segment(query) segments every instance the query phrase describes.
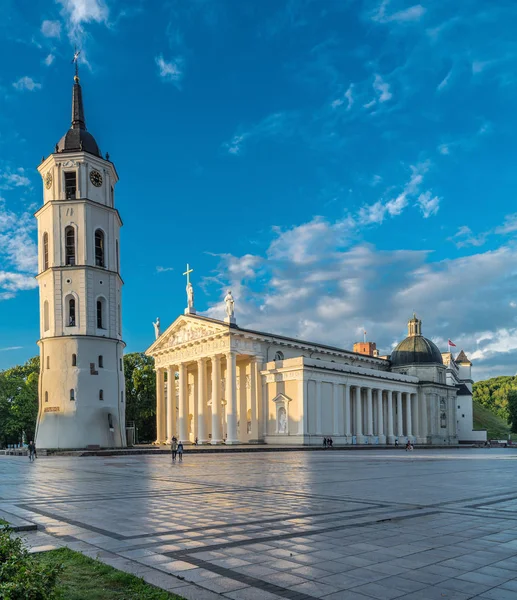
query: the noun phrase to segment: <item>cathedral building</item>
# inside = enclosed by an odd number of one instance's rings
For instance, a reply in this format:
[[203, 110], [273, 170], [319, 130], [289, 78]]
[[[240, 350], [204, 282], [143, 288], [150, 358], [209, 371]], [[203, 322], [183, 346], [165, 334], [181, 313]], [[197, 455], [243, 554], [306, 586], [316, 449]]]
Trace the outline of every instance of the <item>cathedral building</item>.
[[234, 318], [233, 303], [225, 321], [200, 316], [188, 309], [147, 349], [147, 355], [154, 357], [157, 377], [157, 444], [168, 443], [173, 436], [184, 442], [240, 444], [253, 443], [292, 445], [321, 445], [324, 437], [332, 437], [335, 444], [385, 444], [404, 443], [408, 440], [421, 444], [448, 445], [486, 440], [486, 431], [472, 431], [472, 384], [469, 360], [462, 351], [455, 360], [450, 353], [442, 354], [434, 343], [422, 335], [422, 322], [415, 316], [409, 320], [407, 338], [396, 347], [390, 356], [380, 357], [372, 342], [356, 344], [356, 352], [279, 335], [239, 327]]
[[93, 136], [86, 129], [81, 86], [76, 72], [73, 86], [71, 127], [56, 145], [53, 153], [43, 159], [38, 169], [43, 181], [43, 205], [36, 213], [38, 225], [38, 280], [40, 296], [40, 347], [39, 409], [35, 443], [41, 448], [125, 447], [125, 398], [122, 329], [119, 231], [122, 223], [115, 205], [115, 187], [119, 177], [108, 155], [103, 157]]

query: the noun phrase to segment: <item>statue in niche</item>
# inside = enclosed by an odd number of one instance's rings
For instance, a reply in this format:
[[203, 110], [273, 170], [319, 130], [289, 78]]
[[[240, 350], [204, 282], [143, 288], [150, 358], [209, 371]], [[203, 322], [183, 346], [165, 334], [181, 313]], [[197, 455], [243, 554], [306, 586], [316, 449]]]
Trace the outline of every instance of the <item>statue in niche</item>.
[[287, 432], [287, 418], [286, 409], [282, 406], [278, 411], [278, 433], [282, 434], [286, 434]]
[[161, 334], [160, 329], [160, 319], [158, 316], [155, 323], [154, 321], [153, 323], [155, 334], [155, 339], [157, 339], [159, 338]]
[[231, 290], [228, 290], [227, 294], [224, 299], [224, 300], [226, 307], [226, 311], [227, 317], [232, 318], [234, 317], [234, 307], [235, 303]]
[[192, 284], [189, 281], [186, 287], [187, 299], [187, 305], [189, 309], [193, 309], [194, 307], [194, 292]]

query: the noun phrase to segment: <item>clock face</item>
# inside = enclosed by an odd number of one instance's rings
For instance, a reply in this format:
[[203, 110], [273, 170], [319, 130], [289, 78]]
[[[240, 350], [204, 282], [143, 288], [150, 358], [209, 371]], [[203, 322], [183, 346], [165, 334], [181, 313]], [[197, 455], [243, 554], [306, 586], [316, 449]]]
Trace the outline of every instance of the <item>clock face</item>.
[[45, 178], [45, 185], [47, 189], [50, 189], [52, 185], [53, 177], [52, 179], [52, 174], [49, 170], [46, 175]]
[[103, 181], [102, 176], [100, 172], [96, 170], [92, 170], [90, 173], [90, 179], [93, 185], [97, 187], [101, 186]]

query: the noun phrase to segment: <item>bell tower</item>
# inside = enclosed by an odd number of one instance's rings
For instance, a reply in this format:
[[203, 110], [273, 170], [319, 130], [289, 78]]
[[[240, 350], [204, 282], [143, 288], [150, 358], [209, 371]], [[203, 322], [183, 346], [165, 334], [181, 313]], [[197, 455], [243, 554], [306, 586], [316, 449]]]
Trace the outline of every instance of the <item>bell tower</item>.
[[94, 138], [86, 129], [81, 85], [76, 71], [72, 95], [72, 120], [70, 128], [56, 145], [53, 153], [41, 162], [38, 169], [43, 181], [43, 205], [36, 213], [38, 225], [38, 279], [40, 296], [40, 351], [39, 406], [36, 440], [37, 448], [125, 447], [125, 397], [121, 305], [121, 291], [119, 234], [122, 223], [115, 205], [115, 187], [119, 177], [108, 155], [102, 156]]

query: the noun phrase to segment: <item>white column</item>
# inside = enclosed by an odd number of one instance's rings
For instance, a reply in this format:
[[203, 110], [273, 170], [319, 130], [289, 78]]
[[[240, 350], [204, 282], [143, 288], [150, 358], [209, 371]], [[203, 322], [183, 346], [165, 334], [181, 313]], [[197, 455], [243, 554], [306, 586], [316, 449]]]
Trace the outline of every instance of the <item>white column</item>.
[[179, 363], [179, 411], [178, 418], [179, 440], [185, 444], [189, 440], [188, 435], [188, 392], [187, 369], [185, 363]]
[[238, 431], [238, 438], [241, 443], [246, 443], [248, 438], [247, 429], [248, 396], [247, 385], [247, 362], [242, 361], [239, 366], [239, 380], [240, 384], [239, 389], [239, 403], [238, 420], [239, 424]]
[[419, 415], [418, 398], [416, 393], [411, 394], [412, 416], [412, 427], [413, 435], [417, 438], [420, 436]]
[[221, 404], [220, 389], [221, 385], [220, 368], [220, 356], [211, 356], [212, 366], [212, 433], [211, 444], [216, 444], [221, 442]]
[[428, 428], [427, 405], [427, 394], [422, 392], [421, 397], [421, 434], [422, 442], [425, 443], [427, 442]]
[[258, 402], [257, 391], [259, 383], [258, 378], [257, 358], [253, 356], [250, 363], [250, 380], [251, 426], [250, 441], [258, 442], [258, 431], [259, 433], [258, 420], [259, 411]]
[[340, 418], [339, 419], [340, 413], [339, 407], [341, 398], [340, 397], [340, 385], [337, 383], [333, 383], [333, 435], [337, 436], [341, 435]]
[[388, 413], [387, 422], [387, 441], [390, 445], [394, 443], [394, 438], [393, 415], [393, 393], [390, 389], [387, 392], [387, 401]]
[[306, 390], [306, 384], [303, 378], [303, 371], [301, 372], [301, 378], [298, 382], [298, 397], [297, 399], [300, 417], [298, 431], [298, 435], [303, 435], [307, 434], [306, 428], [307, 420], [306, 409], [307, 411]]
[[197, 360], [198, 374], [198, 382], [197, 389], [198, 395], [197, 399], [198, 411], [198, 428], [197, 426], [198, 444], [207, 443], [206, 420], [207, 389], [206, 372], [206, 359], [202, 358]]
[[403, 425], [402, 410], [403, 412], [402, 405], [402, 393], [400, 392], [396, 392], [397, 396], [397, 435], [399, 436], [403, 436]]
[[316, 389], [316, 434], [319, 435], [322, 433], [322, 406], [321, 385], [321, 381], [315, 381]]
[[238, 444], [237, 423], [237, 401], [236, 378], [236, 352], [228, 352], [226, 356], [227, 369], [226, 370], [226, 397], [227, 435], [226, 444]]
[[164, 386], [164, 368], [156, 368], [156, 411], [157, 433], [156, 443], [159, 444], [165, 443], [166, 434], [165, 427], [165, 409]]
[[356, 443], [359, 444], [364, 442], [363, 436], [362, 417], [362, 399], [361, 388], [356, 385], [354, 389], [355, 397], [355, 406], [356, 428], [355, 426]]
[[383, 390], [378, 388], [377, 393], [377, 434], [379, 438], [379, 444], [384, 444], [386, 441], [386, 437], [384, 431], [383, 396]]
[[407, 437], [411, 437], [412, 435], [412, 430], [411, 407], [411, 394], [407, 393], [406, 394], [406, 433]]
[[174, 432], [175, 392], [175, 375], [173, 367], [169, 366], [167, 370], [167, 443], [171, 443], [172, 437], [174, 436]]
[[345, 387], [345, 407], [344, 411], [345, 429], [345, 436], [352, 436], [351, 412], [350, 399], [350, 385], [346, 384]]
[[372, 388], [367, 388], [367, 411], [366, 413], [367, 419], [366, 436], [373, 436], [373, 409], [372, 392]]

